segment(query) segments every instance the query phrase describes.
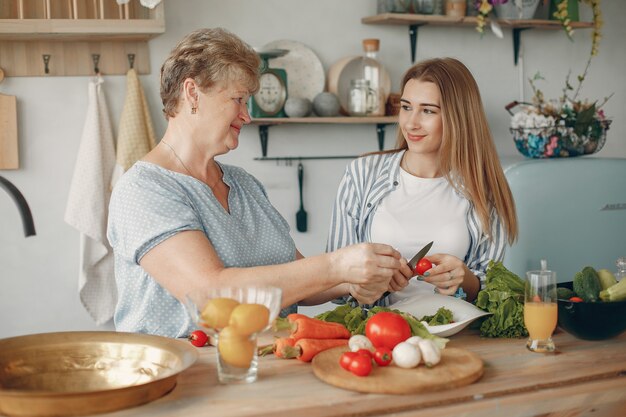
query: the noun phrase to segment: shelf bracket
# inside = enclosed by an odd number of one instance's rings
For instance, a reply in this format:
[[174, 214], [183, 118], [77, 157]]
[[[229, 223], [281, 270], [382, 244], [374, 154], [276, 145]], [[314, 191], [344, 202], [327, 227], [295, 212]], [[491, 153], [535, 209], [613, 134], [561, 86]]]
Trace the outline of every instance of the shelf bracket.
[[262, 153], [262, 157], [265, 158], [267, 155], [268, 137], [269, 125], [260, 125], [259, 128], [259, 135], [261, 146]]
[[531, 28], [514, 28], [512, 29], [513, 39], [514, 61], [515, 66], [517, 66], [518, 62], [520, 48], [521, 40], [521, 32]]
[[378, 139], [378, 143], [379, 151], [381, 151], [384, 149], [385, 135], [385, 130], [386, 124], [376, 124], [376, 130]]
[[422, 24], [410, 24], [409, 27], [410, 46], [411, 50], [411, 63], [414, 63], [416, 58], [416, 54], [417, 38], [419, 25], [420, 26], [424, 25]]

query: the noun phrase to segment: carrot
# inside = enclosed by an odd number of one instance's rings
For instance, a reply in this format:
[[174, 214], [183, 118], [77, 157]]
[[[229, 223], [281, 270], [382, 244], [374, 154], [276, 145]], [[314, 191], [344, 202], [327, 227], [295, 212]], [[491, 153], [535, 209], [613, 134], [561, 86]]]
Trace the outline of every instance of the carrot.
[[285, 338], [280, 338], [276, 340], [273, 346], [273, 351], [276, 357], [280, 358], [291, 359], [285, 356], [286, 347], [294, 347], [296, 340], [290, 337], [283, 337]]
[[296, 342], [294, 346], [289, 346], [285, 347], [284, 352], [285, 358], [291, 358], [295, 357], [304, 362], [309, 362], [319, 353], [325, 350], [339, 346], [348, 346], [348, 339], [301, 339]]
[[310, 318], [303, 314], [296, 313], [293, 313], [286, 316], [288, 317], [280, 317], [276, 318], [271, 329], [276, 332], [283, 330], [291, 330], [292, 327], [295, 320], [299, 318]]
[[344, 325], [337, 323], [327, 322], [317, 319], [306, 317], [300, 317], [295, 320], [292, 327], [291, 337], [297, 340], [304, 339], [348, 339], [352, 336], [350, 332]]

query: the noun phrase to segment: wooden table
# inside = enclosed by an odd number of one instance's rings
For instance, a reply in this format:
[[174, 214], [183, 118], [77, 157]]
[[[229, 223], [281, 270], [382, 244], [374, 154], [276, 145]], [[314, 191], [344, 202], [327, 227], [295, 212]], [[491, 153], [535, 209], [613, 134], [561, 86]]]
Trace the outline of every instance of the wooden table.
[[177, 387], [165, 397], [146, 405], [109, 414], [116, 417], [131, 416], [169, 417], [174, 416], [194, 417], [207, 416], [255, 416], [262, 415], [298, 417], [331, 416], [364, 416], [392, 414], [396, 416], [504, 416], [509, 417], [542, 415], [571, 417], [593, 412], [593, 416], [626, 416], [626, 333], [618, 338], [595, 342], [579, 340], [564, 332], [557, 332], [554, 337], [558, 350], [557, 354], [544, 354], [532, 353], [525, 348], [525, 341], [520, 339], [482, 339], [475, 330], [466, 330], [452, 337], [448, 346], [463, 348], [477, 353], [484, 361], [486, 371], [480, 380], [466, 387], [426, 394], [398, 395], [362, 394], [337, 388], [320, 381], [313, 375], [310, 364], [294, 360], [283, 360], [268, 356], [260, 359], [259, 381], [246, 385], [220, 385], [217, 381], [214, 346], [202, 348], [198, 362], [180, 375]]

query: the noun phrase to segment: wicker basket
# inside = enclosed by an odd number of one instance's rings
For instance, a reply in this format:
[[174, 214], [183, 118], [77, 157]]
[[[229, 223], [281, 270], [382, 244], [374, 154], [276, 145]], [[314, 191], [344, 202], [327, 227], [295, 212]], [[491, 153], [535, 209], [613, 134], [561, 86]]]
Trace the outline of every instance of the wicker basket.
[[568, 157], [578, 156], [595, 153], [601, 150], [605, 143], [607, 131], [611, 123], [611, 120], [595, 120], [590, 125], [585, 133], [581, 135], [576, 134], [573, 127], [567, 127], [563, 126], [540, 128], [510, 128], [517, 150], [525, 156], [531, 158], [545, 158]]

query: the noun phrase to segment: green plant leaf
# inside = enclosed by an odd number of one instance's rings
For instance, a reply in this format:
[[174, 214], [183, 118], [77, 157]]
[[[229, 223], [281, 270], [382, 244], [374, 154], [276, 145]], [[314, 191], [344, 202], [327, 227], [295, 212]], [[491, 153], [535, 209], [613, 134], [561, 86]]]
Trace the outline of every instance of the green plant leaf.
[[577, 116], [574, 128], [574, 132], [579, 136], [583, 135], [587, 132], [590, 125], [594, 119], [594, 116], [596, 111], [595, 102], [592, 105], [585, 109], [579, 112]]

